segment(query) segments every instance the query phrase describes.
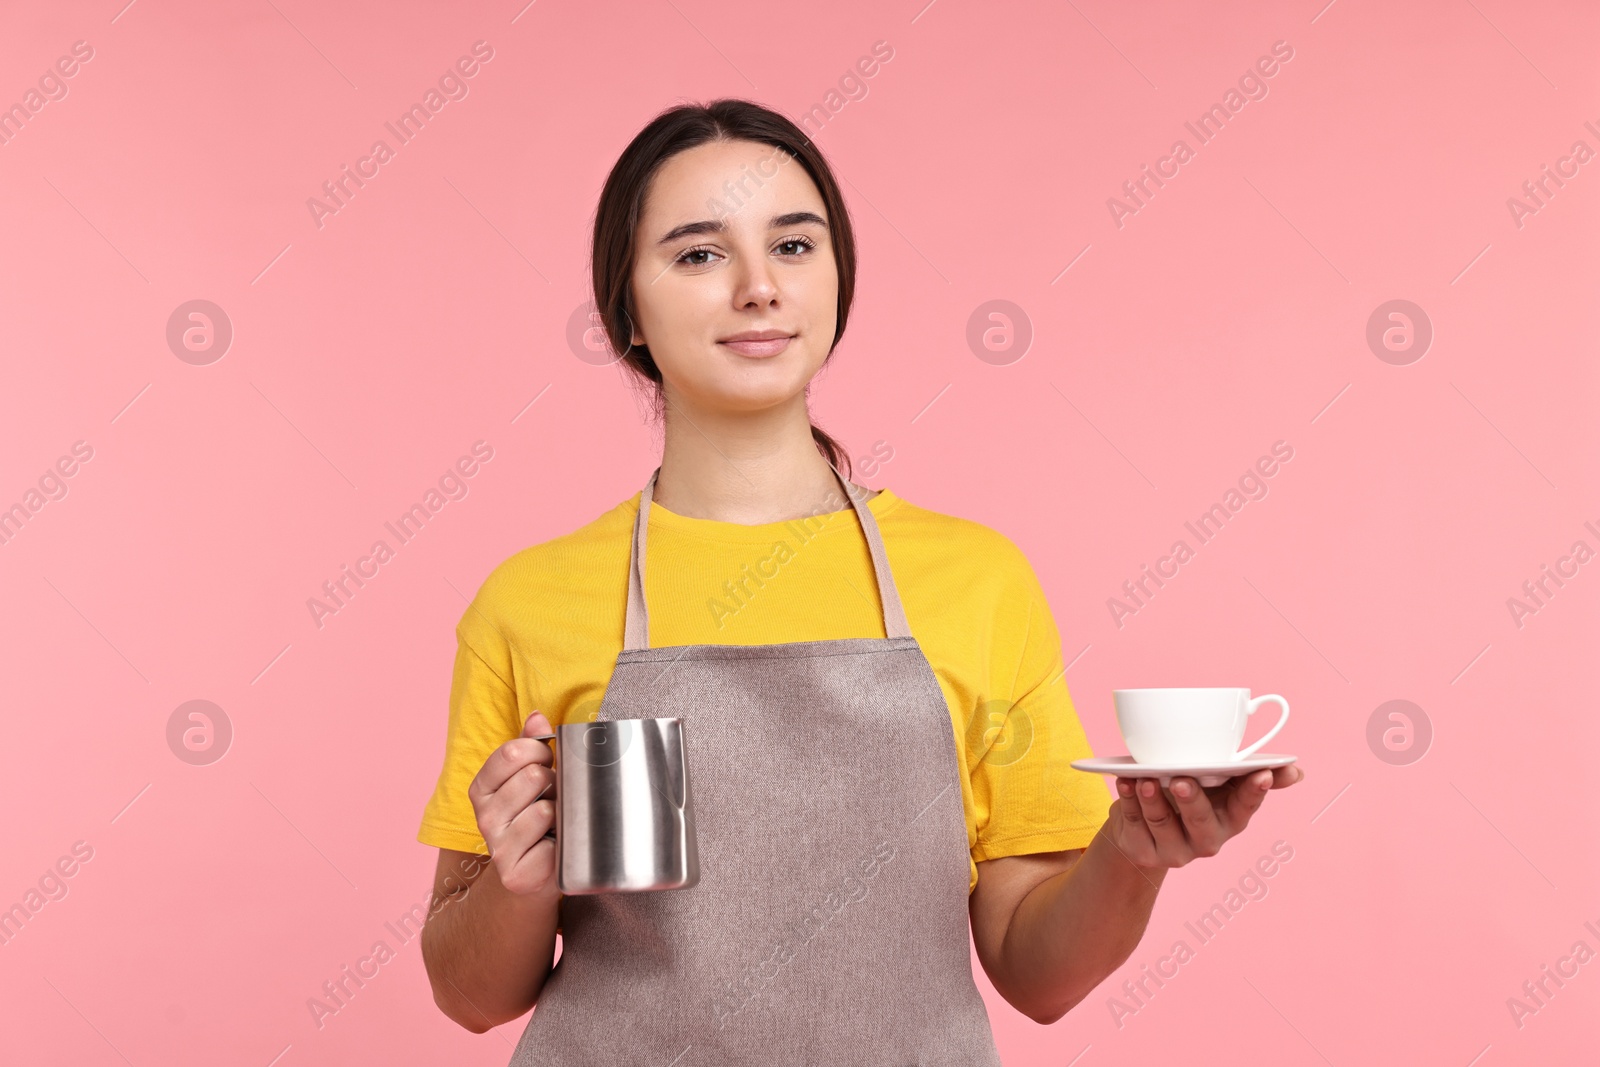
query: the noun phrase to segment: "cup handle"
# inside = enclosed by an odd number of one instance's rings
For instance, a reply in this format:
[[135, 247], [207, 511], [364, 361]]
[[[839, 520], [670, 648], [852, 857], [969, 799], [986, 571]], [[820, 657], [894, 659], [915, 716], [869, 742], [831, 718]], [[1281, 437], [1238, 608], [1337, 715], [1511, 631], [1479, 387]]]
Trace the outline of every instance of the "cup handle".
[[1269, 701], [1276, 701], [1282, 708], [1282, 713], [1279, 719], [1267, 733], [1246, 748], [1235, 754], [1234, 760], [1242, 760], [1254, 753], [1279, 732], [1288, 720], [1290, 709], [1286, 699], [1279, 695], [1270, 694], [1251, 699], [1247, 705], [1247, 716], [1253, 715], [1260, 704]]

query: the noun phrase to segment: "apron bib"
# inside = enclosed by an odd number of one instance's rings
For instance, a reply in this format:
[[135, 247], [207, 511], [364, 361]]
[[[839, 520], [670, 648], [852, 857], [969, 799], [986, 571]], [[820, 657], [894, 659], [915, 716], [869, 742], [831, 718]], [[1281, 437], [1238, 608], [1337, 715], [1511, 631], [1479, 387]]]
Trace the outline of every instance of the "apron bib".
[[561, 899], [562, 950], [510, 1062], [512, 1067], [725, 1067], [748, 1064], [820, 1067], [1000, 1067], [988, 1017], [972, 975], [968, 920], [969, 854], [953, 727], [944, 695], [906, 620], [874, 516], [837, 472], [869, 546], [888, 636], [744, 646], [697, 645], [650, 648], [643, 576], [649, 508], [659, 466], [642, 491], [632, 544], [624, 643], [596, 716], [600, 720], [681, 716], [697, 831], [701, 880], [689, 889], [568, 896]]

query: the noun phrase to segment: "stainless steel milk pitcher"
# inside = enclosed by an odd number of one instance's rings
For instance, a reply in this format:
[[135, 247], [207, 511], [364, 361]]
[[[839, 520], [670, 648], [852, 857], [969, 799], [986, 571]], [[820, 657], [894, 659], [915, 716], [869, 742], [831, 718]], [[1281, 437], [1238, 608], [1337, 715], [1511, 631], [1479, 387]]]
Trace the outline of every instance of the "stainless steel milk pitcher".
[[558, 890], [565, 895], [688, 888], [698, 882], [699, 870], [693, 809], [681, 718], [667, 717], [570, 723], [556, 727], [556, 829]]

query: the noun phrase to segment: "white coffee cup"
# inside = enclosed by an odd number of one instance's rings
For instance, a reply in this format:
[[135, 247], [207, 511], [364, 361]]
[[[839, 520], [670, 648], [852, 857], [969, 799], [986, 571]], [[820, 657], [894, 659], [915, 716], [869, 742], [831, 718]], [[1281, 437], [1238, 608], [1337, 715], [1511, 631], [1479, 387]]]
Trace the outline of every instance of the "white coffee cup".
[[[1113, 696], [1118, 725], [1130, 754], [1141, 764], [1182, 766], [1237, 762], [1250, 756], [1281, 730], [1289, 718], [1289, 706], [1284, 697], [1274, 694], [1251, 698], [1249, 688], [1218, 687], [1214, 688], [1154, 688], [1113, 690]], [[1276, 701], [1283, 709], [1280, 718], [1266, 734], [1243, 750], [1239, 749], [1249, 718], [1263, 702]]]

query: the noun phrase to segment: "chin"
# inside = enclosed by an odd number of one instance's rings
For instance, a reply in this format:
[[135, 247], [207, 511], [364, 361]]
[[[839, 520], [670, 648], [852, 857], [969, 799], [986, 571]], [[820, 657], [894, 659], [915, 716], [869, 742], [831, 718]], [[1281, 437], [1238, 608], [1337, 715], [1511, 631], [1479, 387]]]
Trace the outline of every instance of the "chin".
[[719, 391], [706, 396], [706, 407], [722, 411], [752, 413], [769, 410], [786, 404], [803, 394], [804, 388], [802, 384], [799, 388], [785, 389], [748, 389], [733, 391]]
[[804, 354], [786, 352], [765, 360], [754, 360], [738, 356], [701, 365], [684, 394], [694, 397], [693, 403], [702, 410], [740, 412], [759, 412], [786, 404], [803, 395], [822, 361], [798, 358]]
[[805, 392], [806, 379], [792, 373], [758, 373], [738, 376], [719, 376], [715, 381], [701, 381], [695, 391], [696, 403], [704, 410], [751, 412], [766, 410], [789, 402]]

